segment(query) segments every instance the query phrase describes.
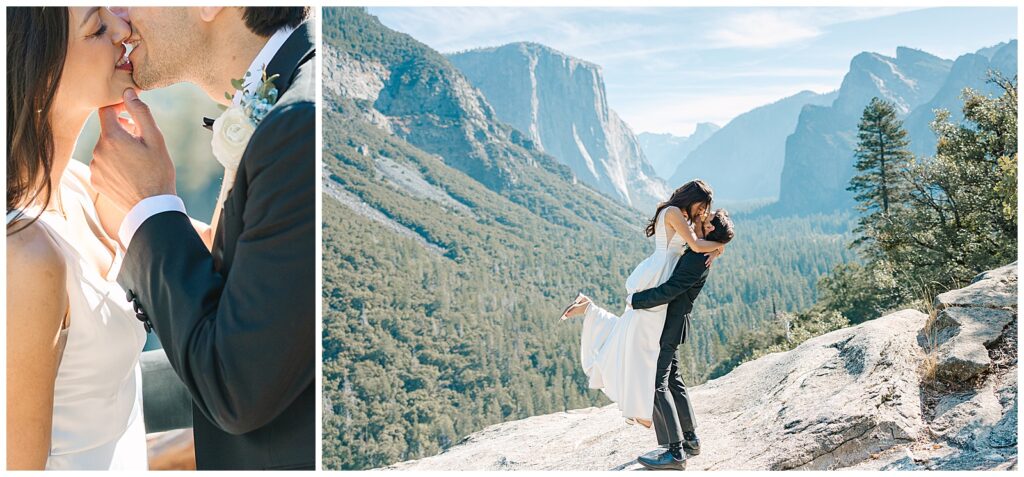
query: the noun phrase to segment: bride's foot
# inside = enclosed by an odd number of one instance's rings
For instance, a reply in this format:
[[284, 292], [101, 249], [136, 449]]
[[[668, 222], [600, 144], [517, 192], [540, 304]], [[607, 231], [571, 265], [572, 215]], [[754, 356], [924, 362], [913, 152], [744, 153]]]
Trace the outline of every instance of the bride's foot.
[[653, 422], [650, 420], [639, 418], [632, 417], [630, 418], [626, 418], [626, 422], [631, 425], [638, 424], [648, 429], [652, 428]]
[[580, 292], [579, 292], [571, 304], [565, 309], [560, 317], [561, 320], [565, 320], [571, 318], [582, 315], [587, 311], [591, 302], [589, 298]]

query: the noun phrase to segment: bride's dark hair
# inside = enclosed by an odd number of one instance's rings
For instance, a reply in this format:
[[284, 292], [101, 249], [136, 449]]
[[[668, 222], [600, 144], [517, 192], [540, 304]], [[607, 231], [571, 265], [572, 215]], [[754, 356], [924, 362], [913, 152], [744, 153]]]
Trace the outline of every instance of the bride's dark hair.
[[[7, 213], [43, 198], [44, 207], [49, 204], [52, 192], [51, 173], [53, 168], [54, 142], [50, 113], [61, 76], [68, 47], [69, 13], [67, 7], [6, 7], [7, 73]], [[23, 229], [38, 218], [34, 217], [30, 222], [17, 230]], [[9, 229], [8, 234], [16, 232]]]
[[[700, 179], [696, 179], [685, 184], [674, 191], [668, 201], [660, 203], [657, 208], [653, 217], [650, 221], [645, 229], [646, 237], [655, 236], [657, 219], [664, 208], [674, 206], [685, 212], [689, 216], [692, 212], [692, 206], [696, 204], [705, 204], [710, 207], [712, 200], [713, 192], [710, 186]], [[689, 217], [691, 221], [694, 218]]]

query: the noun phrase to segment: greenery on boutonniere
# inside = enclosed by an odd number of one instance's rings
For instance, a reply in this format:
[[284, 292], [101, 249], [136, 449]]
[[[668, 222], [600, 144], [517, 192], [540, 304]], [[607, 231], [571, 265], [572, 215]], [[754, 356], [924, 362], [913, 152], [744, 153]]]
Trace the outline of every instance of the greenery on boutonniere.
[[[251, 75], [248, 71], [243, 78], [230, 80], [232, 86], [243, 95], [238, 105], [243, 109], [247, 118], [252, 122], [253, 126], [258, 125], [269, 112], [278, 99], [279, 93], [274, 81], [281, 75], [277, 74], [268, 77], [264, 67], [260, 82], [254, 91], [248, 91], [245, 87], [244, 79]], [[234, 100], [234, 94], [225, 92], [225, 97], [229, 100]], [[228, 107], [221, 106], [225, 111]]]

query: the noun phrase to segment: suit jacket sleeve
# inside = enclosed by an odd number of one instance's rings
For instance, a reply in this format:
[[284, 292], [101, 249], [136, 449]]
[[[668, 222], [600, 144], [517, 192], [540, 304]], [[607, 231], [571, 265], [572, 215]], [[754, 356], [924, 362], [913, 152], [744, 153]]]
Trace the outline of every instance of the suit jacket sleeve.
[[637, 292], [632, 295], [631, 307], [635, 309], [646, 309], [670, 303], [688, 290], [701, 280], [706, 267], [703, 262], [707, 259], [701, 254], [685, 253], [680, 259], [670, 278], [657, 287]]
[[[706, 282], [707, 275], [703, 275], [701, 279], [690, 288], [687, 292], [691, 306], [692, 310], [692, 305], [695, 301], [699, 295]], [[689, 313], [690, 309], [686, 311]]]
[[315, 105], [307, 101], [281, 106], [265, 118], [251, 140], [243, 160], [248, 193], [242, 214], [244, 228], [239, 237], [228, 278], [215, 270], [213, 258], [196, 233], [187, 216], [178, 212], [164, 212], [145, 220], [130, 243], [118, 280], [123, 287], [132, 291], [160, 337], [172, 367], [186, 385], [198, 410], [223, 430], [238, 435], [266, 425], [287, 408], [315, 379], [315, 220]]

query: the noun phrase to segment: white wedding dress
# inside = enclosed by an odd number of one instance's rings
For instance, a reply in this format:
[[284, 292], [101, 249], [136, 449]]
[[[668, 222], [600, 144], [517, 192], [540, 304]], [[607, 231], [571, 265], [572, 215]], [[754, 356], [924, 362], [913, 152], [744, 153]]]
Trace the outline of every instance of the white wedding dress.
[[[619, 317], [592, 303], [585, 314], [581, 340], [581, 361], [591, 389], [601, 389], [618, 407], [624, 417], [651, 420], [653, 412], [657, 359], [660, 349], [659, 342], [666, 318], [667, 304], [644, 310], [627, 309]], [[637, 266], [626, 281], [626, 292], [633, 293], [658, 286], [669, 278], [685, 249], [685, 240], [675, 232], [670, 239], [664, 219], [667, 210], [663, 209], [656, 222], [655, 251]]]
[[[69, 322], [65, 347], [56, 378], [54, 392], [51, 445], [46, 465], [47, 470], [147, 470], [148, 466], [142, 403], [140, 354], [146, 341], [146, 332], [125, 297], [125, 293], [114, 279], [119, 268], [120, 251], [108, 273], [102, 275], [76, 251], [74, 236], [68, 233], [68, 223], [60, 213], [49, 210], [42, 213], [38, 222], [53, 239], [66, 261], [66, 283], [69, 305]], [[87, 166], [73, 159], [62, 176], [59, 193], [65, 208], [83, 207], [89, 219], [98, 226], [99, 219], [91, 198]], [[40, 213], [36, 210], [25, 210], [25, 216], [32, 217]], [[13, 212], [7, 215], [8, 226], [17, 214]]]

